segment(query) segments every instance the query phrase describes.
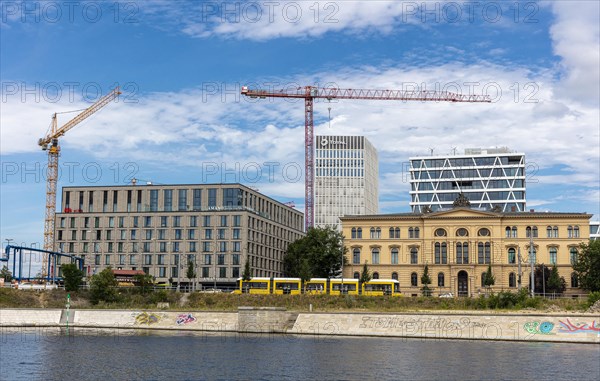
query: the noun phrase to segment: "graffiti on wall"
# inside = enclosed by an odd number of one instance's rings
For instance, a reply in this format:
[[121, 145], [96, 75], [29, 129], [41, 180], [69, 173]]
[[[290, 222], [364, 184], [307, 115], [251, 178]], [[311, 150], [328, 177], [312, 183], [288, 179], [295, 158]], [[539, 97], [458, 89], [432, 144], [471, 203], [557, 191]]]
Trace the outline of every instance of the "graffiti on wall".
[[181, 314], [177, 316], [176, 320], [176, 324], [179, 325], [183, 325], [196, 322], [198, 320], [190, 313], [186, 313], [188, 314]]
[[567, 321], [565, 322], [561, 320], [558, 322], [560, 323], [559, 332], [564, 333], [598, 333], [600, 336], [600, 325], [596, 325], [595, 319], [591, 324], [589, 323], [583, 323], [579, 322], [577, 323], [573, 323], [568, 319], [564, 319]]
[[134, 316], [135, 324], [142, 325], [150, 325], [158, 323], [161, 319], [162, 317], [160, 314], [144, 312], [136, 312], [132, 314], [133, 318]]
[[532, 321], [524, 323], [523, 327], [525, 331], [531, 334], [553, 335], [552, 331], [554, 327], [554, 323], [546, 321], [545, 322], [535, 321]]

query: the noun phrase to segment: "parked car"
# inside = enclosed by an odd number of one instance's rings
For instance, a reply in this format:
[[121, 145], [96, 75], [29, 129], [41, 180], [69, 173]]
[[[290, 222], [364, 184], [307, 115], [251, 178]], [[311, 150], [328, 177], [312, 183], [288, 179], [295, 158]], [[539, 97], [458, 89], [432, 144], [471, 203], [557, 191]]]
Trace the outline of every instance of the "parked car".
[[446, 292], [448, 293], [443, 293], [438, 296], [441, 298], [454, 298], [454, 294], [451, 292]]

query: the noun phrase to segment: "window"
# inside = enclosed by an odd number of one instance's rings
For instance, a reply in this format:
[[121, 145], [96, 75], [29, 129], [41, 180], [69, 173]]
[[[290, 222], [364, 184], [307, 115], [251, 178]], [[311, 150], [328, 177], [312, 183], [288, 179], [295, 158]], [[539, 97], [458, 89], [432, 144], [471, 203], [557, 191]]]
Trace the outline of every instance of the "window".
[[226, 215], [222, 215], [221, 217], [220, 215], [220, 226], [223, 227], [227, 227], [228, 225], [228, 219]]
[[205, 239], [212, 239], [212, 229], [205, 229]]
[[196, 242], [189, 242], [189, 251], [191, 252], [195, 252], [197, 251]]
[[511, 237], [513, 238], [517, 238], [517, 227], [515, 226], [513, 226], [511, 230]]
[[414, 247], [410, 249], [410, 263], [413, 264], [417, 264], [418, 262], [418, 249]]
[[468, 242], [463, 242], [465, 243], [458, 242], [456, 245], [456, 263], [459, 264], [468, 264], [469, 262]]
[[232, 239], [241, 239], [241, 229], [237, 229], [237, 228], [232, 230]]
[[175, 239], [177, 240], [181, 240], [182, 238], [182, 229], [175, 229], [174, 231], [175, 235]]
[[178, 210], [181, 211], [186, 211], [187, 209], [187, 190], [185, 189], [179, 189], [178, 194]]
[[511, 264], [515, 264], [516, 262], [516, 250], [513, 248], [509, 248], [508, 251], [508, 263]]
[[152, 254], [145, 254], [144, 257], [144, 265], [152, 265]]
[[467, 229], [463, 228], [459, 228], [456, 232], [456, 236], [463, 237], [467, 237], [469, 235]]
[[445, 280], [444, 273], [440, 272], [438, 275], [438, 286], [440, 287], [444, 287]]
[[509, 287], [513, 288], [516, 287], [516, 278], [515, 273], [510, 272], [512, 273], [509, 274]]
[[203, 225], [204, 227], [208, 227], [211, 226], [211, 216], [203, 216]]
[[490, 236], [490, 230], [486, 228], [481, 228], [483, 229], [479, 229], [478, 234], [478, 236], [482, 237], [486, 237]]
[[434, 259], [436, 264], [447, 264], [447, 245], [445, 242], [439, 243], [441, 242], [436, 242], [434, 246], [434, 251], [435, 257]]
[[360, 279], [360, 275], [359, 272], [354, 272], [353, 274], [353, 278], [356, 279]]
[[378, 272], [374, 272], [372, 278], [373, 279], [379, 279], [379, 274]]
[[150, 211], [154, 212], [158, 210], [158, 190], [154, 189], [156, 190], [150, 190]]
[[557, 248], [555, 247], [551, 247], [549, 250], [550, 263], [553, 265], [556, 265], [557, 261]]
[[370, 238], [373, 239], [377, 239], [381, 238], [381, 230], [379, 227], [375, 228], [376, 227], [371, 227], [370, 232]]
[[379, 255], [380, 253], [379, 248], [373, 248], [372, 251], [372, 259], [371, 263], [375, 265], [379, 264]]
[[196, 212], [197, 211], [201, 209], [201, 189], [193, 189], [193, 208]]
[[202, 277], [204, 278], [208, 278], [210, 273], [210, 267], [202, 267]]
[[152, 217], [150, 216], [144, 216], [144, 227], [152, 227]]
[[354, 248], [353, 251], [353, 264], [360, 264], [360, 249], [358, 248]]
[[165, 265], [165, 254], [161, 254], [157, 255], [157, 264], [160, 265]]
[[225, 265], [225, 256], [224, 254], [220, 254], [218, 255], [217, 256], [217, 264], [220, 265]]
[[232, 265], [240, 265], [240, 254], [232, 254]]
[[188, 229], [188, 235], [187, 233], [188, 239], [192, 240], [195, 239], [196, 235], [196, 229]]
[[360, 228], [357, 228], [357, 237], [355, 238], [362, 239], [362, 228], [358, 227]]
[[241, 225], [241, 215], [234, 215], [233, 218], [233, 226], [236, 227], [240, 227]]
[[578, 282], [578, 278], [576, 273], [572, 273], [571, 276], [571, 287], [573, 288], [577, 288], [579, 287]]
[[227, 250], [227, 242], [221, 241], [223, 242], [219, 242], [219, 251], [222, 252], [226, 252]]
[[392, 226], [390, 229], [389, 227], [389, 238], [394, 239], [399, 239], [400, 237], [400, 229], [397, 227], [393, 228]]
[[506, 227], [505, 230], [505, 238], [510, 238], [511, 236], [511, 229], [510, 227]]
[[226, 275], [227, 268], [225, 267], [220, 267], [219, 270], [219, 278], [224, 278], [228, 277]]
[[447, 236], [447, 233], [445, 229], [439, 228], [435, 230], [434, 234], [436, 237], [440, 237]]
[[534, 237], [532, 238], [537, 238], [538, 236], [538, 230], [537, 226], [532, 226], [534, 227], [528, 226], [526, 228], [526, 237], [529, 238]]
[[181, 227], [181, 216], [173, 216], [173, 227]]
[[579, 226], [574, 226], [573, 231], [573, 238], [578, 238], [580, 237], [579, 230]]
[[573, 247], [571, 248], [570, 249], [570, 262], [572, 265], [576, 263], [577, 263], [578, 259], [578, 253], [577, 248]]
[[392, 248], [391, 251], [391, 264], [398, 264], [398, 249], [396, 248]]
[[351, 230], [351, 237], [352, 239], [356, 239], [357, 237], [356, 232], [357, 234], [357, 230], [354, 226]]
[[417, 227], [410, 227], [409, 230], [409, 238], [419, 238], [420, 234], [420, 229]]
[[163, 210], [166, 211], [171, 211], [172, 209], [172, 199], [173, 193], [171, 189], [167, 189], [163, 190], [163, 195], [164, 199], [163, 200]]
[[394, 280], [398, 280], [398, 274], [397, 272], [393, 272], [392, 275], [392, 279]]
[[417, 286], [417, 282], [418, 276], [417, 278], [417, 273], [413, 272], [412, 274], [411, 272], [411, 285], [412, 287], [416, 287]]
[[130, 254], [129, 257], [129, 264], [132, 265], [136, 265], [136, 255], [134, 254]]
[[215, 188], [209, 188], [208, 191], [208, 207], [214, 209], [217, 205], [217, 189]]
[[573, 228], [570, 224], [567, 229], [568, 233], [568, 238], [573, 238]]
[[489, 242], [479, 242], [478, 245], [478, 264], [490, 264], [491, 260], [491, 247]]
[[210, 254], [205, 254], [204, 257], [204, 264], [209, 265], [213, 264], [212, 263], [212, 255]]
[[232, 278], [239, 278], [240, 276], [240, 268], [238, 267], [233, 267], [232, 270]]

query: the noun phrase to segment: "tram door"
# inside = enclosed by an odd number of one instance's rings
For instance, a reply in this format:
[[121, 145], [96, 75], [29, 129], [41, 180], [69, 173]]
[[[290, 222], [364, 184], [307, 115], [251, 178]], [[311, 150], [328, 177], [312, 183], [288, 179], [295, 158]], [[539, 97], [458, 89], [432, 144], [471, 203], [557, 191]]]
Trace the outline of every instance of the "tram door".
[[461, 297], [465, 297], [469, 295], [468, 284], [468, 275], [466, 271], [460, 271], [458, 274], [458, 296]]

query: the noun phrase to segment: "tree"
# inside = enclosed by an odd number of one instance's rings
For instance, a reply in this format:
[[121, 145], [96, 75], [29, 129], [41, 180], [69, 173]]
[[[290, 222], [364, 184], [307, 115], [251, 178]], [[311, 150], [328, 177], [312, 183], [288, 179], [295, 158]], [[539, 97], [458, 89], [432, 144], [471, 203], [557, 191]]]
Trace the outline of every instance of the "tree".
[[77, 291], [81, 285], [82, 279], [84, 276], [84, 272], [78, 268], [77, 264], [71, 263], [61, 265], [61, 269], [63, 277], [65, 289], [67, 291]]
[[143, 294], [146, 294], [152, 291], [154, 285], [155, 279], [152, 275], [148, 274], [138, 274], [134, 275], [134, 283], [139, 287], [139, 291]]
[[0, 278], [2, 278], [6, 281], [4, 282], [9, 282], [13, 279], [12, 274], [6, 265], [4, 265], [0, 271]]
[[593, 240], [586, 244], [582, 243], [579, 248], [577, 261], [573, 265], [573, 270], [578, 279], [580, 287], [591, 292], [600, 291], [600, 240]]
[[486, 292], [488, 292], [495, 283], [495, 277], [492, 272], [491, 263], [490, 265], [489, 263], [487, 272], [485, 274], [484, 283], [483, 281], [485, 288], [486, 286]]
[[362, 272], [360, 277], [359, 282], [361, 285], [370, 281], [372, 278], [368, 268], [367, 261], [365, 261]]
[[431, 279], [428, 273], [428, 266], [426, 263], [423, 274], [421, 278], [421, 282], [423, 285], [422, 289], [424, 297], [425, 296], [431, 296], [431, 291], [429, 287], [429, 284], [431, 284]]
[[565, 291], [566, 285], [565, 279], [559, 276], [557, 265], [555, 265], [552, 269], [547, 281], [546, 290], [547, 292], [556, 293], [561, 293]]
[[328, 226], [324, 228], [309, 228], [306, 236], [293, 242], [289, 245], [284, 258], [284, 272], [286, 276], [295, 277], [307, 277], [307, 279], [316, 277], [327, 278], [338, 276], [341, 272], [342, 260], [346, 263], [345, 253], [347, 249], [343, 244], [343, 235], [332, 227]]
[[193, 281], [191, 280], [196, 278], [196, 273], [194, 267], [194, 262], [190, 261], [188, 261], [188, 265], [186, 273], [186, 277], [190, 280], [190, 283]]
[[108, 267], [97, 274], [93, 275], [90, 281], [90, 291], [91, 301], [94, 305], [101, 301], [110, 302], [118, 301], [118, 294], [117, 289], [118, 283], [111, 268]]
[[248, 281], [252, 278], [250, 266], [248, 259], [247, 259], [245, 264], [244, 269], [242, 276], [242, 280], [247, 281]]

